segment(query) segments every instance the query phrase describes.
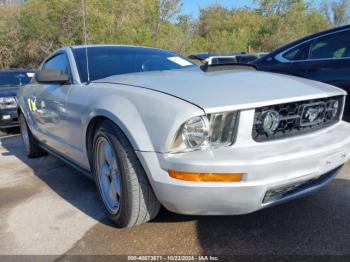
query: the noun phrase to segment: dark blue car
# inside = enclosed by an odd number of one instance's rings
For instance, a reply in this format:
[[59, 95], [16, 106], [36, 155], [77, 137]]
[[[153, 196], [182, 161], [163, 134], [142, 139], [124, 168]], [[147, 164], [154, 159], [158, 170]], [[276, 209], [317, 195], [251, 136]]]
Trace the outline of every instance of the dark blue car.
[[19, 125], [17, 111], [17, 107], [16, 96], [20, 85], [24, 85], [30, 83], [31, 79], [34, 74], [34, 70], [1, 70], [0, 73], [0, 129], [5, 129], [18, 126]]
[[[293, 75], [319, 81], [333, 85], [343, 89], [350, 94], [350, 25], [347, 25], [318, 33], [303, 38], [286, 45], [251, 63], [256, 65], [258, 70], [274, 72]], [[345, 106], [344, 119], [350, 121], [350, 101], [349, 99]]]

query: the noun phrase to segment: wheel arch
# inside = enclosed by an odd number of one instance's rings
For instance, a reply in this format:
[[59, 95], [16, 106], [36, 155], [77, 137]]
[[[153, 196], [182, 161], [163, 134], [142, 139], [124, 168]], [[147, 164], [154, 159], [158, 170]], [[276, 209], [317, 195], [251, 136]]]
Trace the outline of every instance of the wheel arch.
[[[148, 136], [143, 132], [146, 132], [145, 127], [141, 125], [137, 125], [138, 129], [133, 126], [127, 120], [123, 120], [119, 118], [113, 113], [104, 109], [100, 109], [92, 113], [86, 122], [83, 134], [84, 134], [84, 145], [85, 151], [88, 157], [89, 163], [91, 165], [90, 153], [92, 148], [92, 143], [93, 135], [95, 131], [97, 125], [104, 120], [108, 120], [112, 122], [119, 128], [130, 144], [134, 150], [141, 150], [145, 147], [149, 149], [153, 147], [150, 140], [146, 138]], [[140, 139], [139, 135], [137, 140], [136, 137], [141, 133], [145, 134]], [[134, 130], [134, 134], [131, 133], [130, 130]]]
[[[105, 112], [105, 113], [100, 112], [100, 114], [97, 114], [92, 117], [89, 121], [86, 128], [85, 137], [85, 144], [86, 152], [88, 160], [90, 166], [90, 170], [92, 170], [92, 153], [91, 155], [92, 150], [94, 133], [96, 129], [97, 125], [103, 121], [108, 120], [110, 121], [118, 127], [121, 132], [125, 137], [130, 144], [133, 149], [135, 150], [136, 142], [133, 138], [130, 133], [126, 131], [127, 132], [123, 131], [126, 130], [126, 126], [119, 120]], [[154, 188], [151, 179], [146, 171], [144, 164], [143, 166], [143, 161], [139, 158], [138, 154], [135, 154], [135, 156], [139, 162], [142, 169], [143, 169], [145, 176], [153, 191], [154, 193]]]

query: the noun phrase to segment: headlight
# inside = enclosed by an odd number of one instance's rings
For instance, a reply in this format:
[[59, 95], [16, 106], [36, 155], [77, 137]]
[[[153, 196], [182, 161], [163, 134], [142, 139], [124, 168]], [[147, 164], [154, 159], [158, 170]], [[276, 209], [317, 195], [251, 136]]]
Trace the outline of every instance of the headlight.
[[201, 117], [194, 117], [186, 122], [183, 126], [182, 134], [181, 135], [186, 147], [191, 148], [196, 148], [200, 146], [204, 143], [207, 138], [208, 132], [207, 125], [207, 121], [205, 118]]
[[235, 111], [231, 112], [217, 113], [208, 115], [210, 125], [209, 142], [212, 147], [223, 146], [231, 145], [234, 141], [235, 129], [237, 115], [237, 111]]
[[0, 109], [8, 109], [15, 108], [17, 107], [17, 103], [15, 97], [0, 97]]
[[334, 100], [331, 107], [332, 111], [332, 115], [333, 119], [337, 114], [339, 109], [339, 104], [338, 100]]
[[206, 116], [201, 116], [192, 118], [185, 122], [180, 128], [176, 134], [174, 141], [170, 149], [170, 152], [183, 152], [217, 147], [230, 145], [234, 142], [235, 128], [236, 124], [237, 112], [229, 112], [210, 114]]

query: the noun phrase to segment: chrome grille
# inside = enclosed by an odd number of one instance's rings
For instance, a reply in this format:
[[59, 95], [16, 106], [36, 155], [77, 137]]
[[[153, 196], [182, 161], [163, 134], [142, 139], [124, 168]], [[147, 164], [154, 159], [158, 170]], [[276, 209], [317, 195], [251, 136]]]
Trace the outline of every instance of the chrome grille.
[[[305, 134], [328, 127], [336, 123], [340, 120], [342, 112], [344, 100], [344, 96], [337, 96], [326, 98], [309, 100], [275, 105], [258, 108], [256, 107], [252, 136], [255, 141], [262, 142]], [[263, 126], [264, 116], [266, 112], [278, 112], [279, 118], [279, 123], [276, 129], [272, 132], [266, 132]], [[334, 107], [335, 103], [338, 103], [338, 111]]]

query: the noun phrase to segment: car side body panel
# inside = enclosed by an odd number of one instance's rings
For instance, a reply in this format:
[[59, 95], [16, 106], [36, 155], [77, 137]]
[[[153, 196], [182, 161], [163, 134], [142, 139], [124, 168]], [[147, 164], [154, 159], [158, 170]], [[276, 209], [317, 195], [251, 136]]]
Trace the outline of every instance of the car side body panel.
[[140, 151], [167, 152], [170, 144], [177, 130], [185, 121], [194, 116], [203, 115], [204, 111], [200, 108], [189, 103], [166, 94], [137, 87], [102, 83], [91, 83], [88, 85], [83, 84], [77, 85], [73, 85], [66, 100], [65, 111], [67, 126], [56, 131], [61, 139], [59, 140], [44, 132], [38, 126], [32, 118], [33, 113], [24, 98], [33, 94], [30, 90], [36, 86], [29, 86], [22, 90], [19, 103], [22, 111], [24, 111], [29, 122], [31, 128], [36, 136], [42, 143], [46, 144], [80, 165], [85, 168], [89, 168], [89, 164], [87, 156], [86, 139], [87, 129], [91, 120], [97, 117], [104, 117], [110, 119], [120, 127], [129, 140], [135, 150]]
[[75, 135], [74, 143], [79, 143], [76, 145], [84, 145], [81, 152], [86, 153], [86, 139], [87, 129], [91, 120], [96, 117], [100, 116], [108, 118], [117, 124], [128, 138], [134, 149], [140, 151], [167, 152], [177, 130], [184, 122], [194, 116], [203, 115], [204, 111], [198, 107], [184, 101], [171, 96], [137, 87], [120, 85], [108, 84], [92, 84], [84, 87], [89, 88], [88, 95], [82, 107], [79, 90], [73, 90], [68, 103], [72, 107], [72, 111], [85, 107], [87, 109], [83, 113], [76, 116], [81, 119], [72, 121], [76, 123], [81, 120], [81, 129]]

